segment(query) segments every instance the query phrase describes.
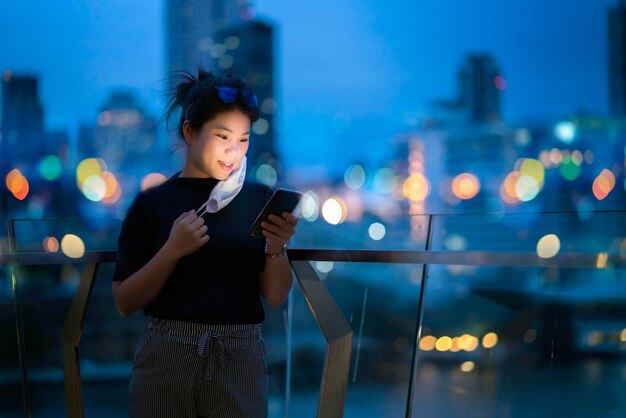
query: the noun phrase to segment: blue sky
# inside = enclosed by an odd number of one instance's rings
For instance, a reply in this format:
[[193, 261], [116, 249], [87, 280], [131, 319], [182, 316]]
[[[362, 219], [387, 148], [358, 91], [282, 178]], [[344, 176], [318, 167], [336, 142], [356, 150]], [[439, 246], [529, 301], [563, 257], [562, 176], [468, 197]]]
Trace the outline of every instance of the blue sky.
[[[314, 164], [346, 165], [353, 160], [375, 160], [389, 150], [389, 138], [407, 128], [404, 119], [424, 111], [429, 100], [456, 97], [456, 71], [467, 52], [492, 52], [509, 83], [502, 102], [505, 119], [512, 122], [532, 117], [551, 118], [564, 117], [578, 109], [602, 113], [607, 112], [607, 81], [606, 10], [618, 0], [569, 1], [565, 0], [509, 0], [439, 1], [399, 0], [388, 2], [377, 0], [328, 0], [306, 1], [260, 0], [255, 2], [259, 17], [276, 24], [278, 53], [279, 147], [287, 167]], [[65, 0], [53, 1], [37, 0], [26, 2], [0, 2], [0, 68], [37, 74], [41, 79], [41, 94], [48, 127], [74, 130], [80, 121], [94, 121], [96, 112], [114, 87], [134, 88], [155, 117], [161, 113], [160, 90], [164, 64], [162, 0]]]

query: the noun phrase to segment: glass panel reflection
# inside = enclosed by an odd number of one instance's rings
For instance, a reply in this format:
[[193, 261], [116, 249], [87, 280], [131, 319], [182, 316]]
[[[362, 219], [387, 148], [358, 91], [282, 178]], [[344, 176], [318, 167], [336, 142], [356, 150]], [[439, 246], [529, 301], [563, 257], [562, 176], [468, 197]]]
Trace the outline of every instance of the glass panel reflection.
[[[422, 266], [363, 263], [333, 263], [312, 261], [313, 266], [336, 302], [342, 313], [354, 331], [345, 410], [345, 417], [375, 416], [380, 417], [395, 417], [404, 415], [409, 387], [411, 365], [413, 354], [418, 306], [418, 297], [421, 284]], [[326, 343], [300, 289], [296, 287], [293, 291], [292, 370], [290, 392], [289, 417], [315, 417], [326, 345]]]

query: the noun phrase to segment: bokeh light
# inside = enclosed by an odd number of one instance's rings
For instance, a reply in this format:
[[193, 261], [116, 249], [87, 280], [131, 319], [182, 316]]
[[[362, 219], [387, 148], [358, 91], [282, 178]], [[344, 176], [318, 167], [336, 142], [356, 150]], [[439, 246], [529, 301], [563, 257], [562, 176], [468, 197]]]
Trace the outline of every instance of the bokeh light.
[[567, 156], [563, 158], [559, 168], [559, 171], [563, 178], [567, 180], [572, 181], [576, 179], [580, 176], [582, 169], [581, 164], [576, 162], [573, 156]]
[[316, 267], [317, 270], [322, 273], [328, 273], [333, 270], [334, 266], [334, 263], [332, 262], [321, 261], [315, 263]]
[[453, 180], [451, 186], [453, 194], [458, 198], [465, 200], [470, 199], [474, 197], [479, 193], [480, 189], [480, 182], [476, 176], [470, 173], [463, 173], [456, 176]]
[[61, 175], [62, 171], [62, 164], [60, 159], [55, 155], [50, 155], [42, 159], [39, 165], [39, 171], [42, 177], [47, 180], [52, 181], [57, 179]]
[[583, 162], [584, 161], [584, 157], [580, 150], [574, 150], [571, 155], [571, 158], [572, 160], [575, 164], [580, 166]]
[[447, 351], [452, 347], [452, 339], [447, 336], [443, 336], [436, 340], [435, 348], [437, 349], [437, 350], [442, 352]]
[[478, 338], [474, 336], [467, 334], [465, 334], [460, 337], [458, 346], [463, 350], [469, 352], [476, 350], [478, 348], [479, 344]]
[[316, 193], [312, 191], [307, 191], [303, 196], [301, 202], [299, 206], [302, 217], [308, 221], [313, 222], [318, 218], [319, 214], [319, 199]]
[[58, 252], [59, 248], [59, 244], [58, 240], [54, 237], [52, 237], [48, 236], [44, 238], [43, 243], [43, 247], [46, 252]]
[[514, 189], [516, 197], [520, 200], [525, 202], [534, 199], [538, 194], [540, 190], [540, 185], [534, 177], [527, 175], [523, 175], [516, 181]]
[[366, 179], [366, 174], [364, 169], [361, 165], [355, 164], [348, 167], [345, 172], [344, 177], [345, 184], [352, 190], [358, 190], [362, 188], [365, 183]]
[[599, 200], [604, 200], [613, 189], [615, 185], [616, 181], [615, 176], [610, 170], [604, 169], [602, 171], [595, 179], [592, 186], [592, 190], [595, 197]]
[[82, 187], [82, 191], [86, 198], [92, 201], [96, 202], [101, 201], [104, 197], [107, 190], [107, 186], [105, 180], [99, 175], [92, 175], [84, 180]]
[[368, 229], [368, 233], [371, 239], [377, 241], [383, 239], [386, 233], [386, 229], [384, 225], [380, 223], [372, 223]]
[[460, 367], [460, 370], [467, 373], [473, 371], [475, 368], [475, 363], [472, 361], [466, 361], [462, 363]]
[[560, 164], [563, 158], [563, 156], [560, 150], [556, 148], [552, 148], [550, 152], [549, 157], [551, 162], [555, 165], [556, 165]]
[[376, 172], [373, 181], [373, 186], [376, 191], [380, 193], [390, 193], [397, 181], [397, 177], [395, 173], [392, 169], [388, 168], [382, 168]]
[[496, 333], [491, 332], [483, 336], [482, 343], [483, 347], [489, 349], [489, 348], [493, 348], [498, 342], [498, 337]]
[[467, 247], [467, 241], [464, 237], [457, 234], [451, 234], [444, 239], [444, 245], [448, 250], [455, 251], [464, 251]]
[[419, 346], [420, 350], [425, 351], [431, 351], [435, 349], [436, 341], [437, 343], [437, 338], [433, 336], [428, 335], [421, 338], [419, 342]]
[[74, 258], [79, 258], [83, 256], [85, 252], [85, 246], [81, 238], [76, 235], [72, 234], [66, 234], [61, 241], [61, 247], [62, 251], [67, 257]]
[[166, 176], [160, 173], [150, 173], [145, 175], [141, 181], [141, 185], [140, 186], [142, 191], [144, 191], [157, 186], [161, 184], [167, 180]]
[[266, 163], [260, 165], [257, 170], [256, 175], [256, 179], [260, 182], [270, 187], [274, 187], [278, 180], [278, 174], [276, 170], [272, 165]]
[[23, 174], [17, 169], [12, 169], [7, 175], [5, 181], [6, 185], [8, 189], [13, 195], [16, 199], [20, 200], [24, 200], [27, 196], [29, 192], [30, 188], [29, 182]]
[[88, 158], [81, 161], [78, 165], [76, 171], [78, 188], [82, 190], [83, 184], [87, 178], [94, 176], [100, 176], [103, 171], [108, 171], [104, 160], [97, 158]]
[[430, 190], [430, 183], [426, 177], [422, 174], [411, 174], [405, 181], [403, 185], [403, 190], [405, 197], [412, 201], [420, 202], [425, 200], [429, 196]]
[[260, 118], [253, 124], [252, 129], [253, 133], [257, 135], [262, 135], [266, 134], [269, 130], [270, 126], [268, 120], [264, 118]]
[[344, 222], [347, 216], [347, 208], [345, 202], [338, 196], [333, 196], [324, 203], [322, 207], [322, 216], [329, 224], [336, 225]]
[[508, 174], [505, 179], [500, 189], [500, 195], [503, 201], [508, 204], [511, 205], [519, 203], [520, 201], [515, 190], [515, 186], [521, 175], [515, 171]]
[[496, 76], [494, 80], [494, 84], [497, 89], [502, 91], [506, 90], [507, 84], [507, 82], [505, 78], [501, 76]]
[[537, 183], [540, 187], [543, 185], [545, 176], [545, 170], [542, 163], [535, 159], [523, 159], [520, 166], [518, 171], [520, 172], [521, 176], [529, 176], [535, 179]]
[[460, 339], [459, 337], [456, 337], [452, 338], [452, 345], [450, 349], [451, 352], [458, 352], [462, 349], [459, 346]]
[[551, 258], [557, 255], [560, 250], [560, 241], [557, 235], [553, 234], [549, 234], [542, 237], [538, 242], [536, 248], [537, 253], [540, 258]]
[[573, 122], [568, 121], [564, 121], [556, 124], [554, 130], [554, 134], [556, 138], [563, 142], [568, 144], [572, 142], [575, 138], [576, 134], [576, 127]]

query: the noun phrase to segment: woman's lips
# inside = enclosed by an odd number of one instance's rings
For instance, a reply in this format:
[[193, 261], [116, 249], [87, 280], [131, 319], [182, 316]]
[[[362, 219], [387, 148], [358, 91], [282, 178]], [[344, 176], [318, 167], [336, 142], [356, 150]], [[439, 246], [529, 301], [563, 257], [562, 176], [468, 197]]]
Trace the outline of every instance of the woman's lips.
[[226, 171], [232, 171], [232, 170], [234, 167], [234, 163], [228, 164], [221, 161], [218, 161], [220, 167]]

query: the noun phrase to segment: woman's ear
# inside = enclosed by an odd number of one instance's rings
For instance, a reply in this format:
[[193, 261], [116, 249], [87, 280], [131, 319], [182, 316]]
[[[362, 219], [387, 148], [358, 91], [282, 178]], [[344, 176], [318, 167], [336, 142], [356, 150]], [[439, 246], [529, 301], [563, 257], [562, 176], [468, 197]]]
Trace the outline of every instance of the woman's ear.
[[190, 121], [184, 120], [182, 130], [185, 141], [188, 145], [191, 145], [194, 136], [194, 132], [189, 122]]

